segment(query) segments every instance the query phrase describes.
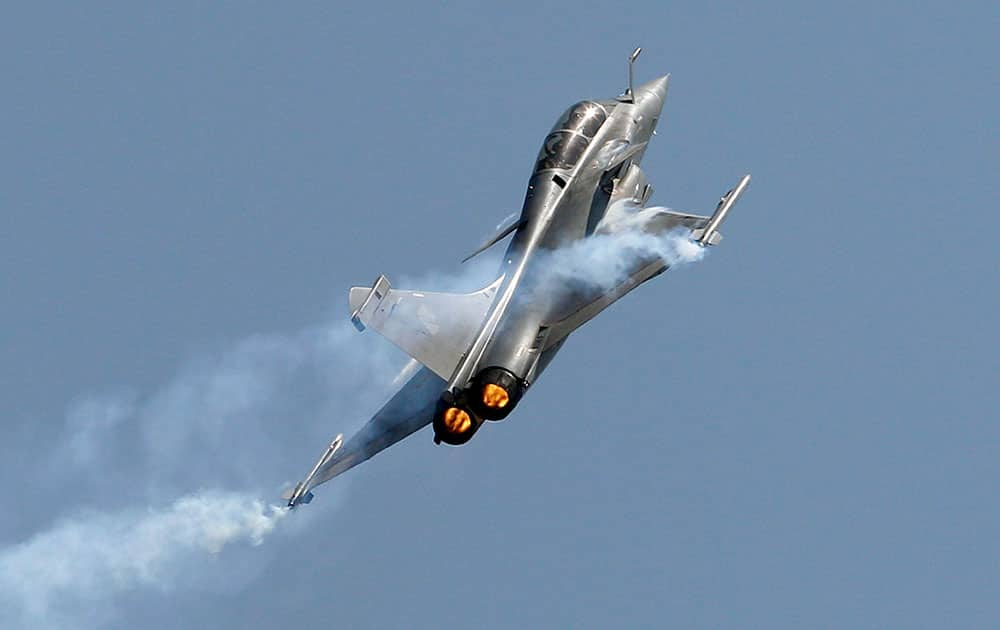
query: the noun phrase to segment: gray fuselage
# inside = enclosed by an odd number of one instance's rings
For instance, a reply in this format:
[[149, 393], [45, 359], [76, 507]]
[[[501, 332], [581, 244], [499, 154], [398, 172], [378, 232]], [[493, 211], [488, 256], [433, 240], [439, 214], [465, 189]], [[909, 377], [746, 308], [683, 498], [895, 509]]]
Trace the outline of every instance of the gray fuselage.
[[[644, 202], [650, 190], [637, 166], [656, 127], [666, 95], [668, 76], [637, 87], [632, 99], [585, 101], [574, 105], [559, 119], [544, 142], [530, 179], [521, 215], [522, 222], [506, 252], [500, 272], [504, 278], [495, 301], [467, 353], [459, 363], [446, 388], [453, 397], [470, 387], [477, 375], [490, 368], [501, 368], [517, 378], [523, 391], [543, 371], [565, 338], [549, 344], [546, 323], [559, 320], [573, 307], [573, 293], [532, 291], [546, 274], [547, 253], [566, 246], [592, 233], [607, 211], [610, 202], [624, 191], [637, 202]], [[520, 299], [531, 290], [530, 299]]]

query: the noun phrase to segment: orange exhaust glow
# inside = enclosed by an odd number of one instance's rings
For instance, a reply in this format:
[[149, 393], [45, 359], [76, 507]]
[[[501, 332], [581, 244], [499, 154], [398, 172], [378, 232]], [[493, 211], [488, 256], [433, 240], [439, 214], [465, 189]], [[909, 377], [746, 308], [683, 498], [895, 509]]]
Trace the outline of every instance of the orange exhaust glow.
[[459, 434], [466, 432], [472, 425], [472, 421], [468, 413], [461, 409], [454, 407], [450, 407], [443, 413], [443, 421], [446, 428], [452, 433]]
[[483, 403], [488, 407], [496, 409], [503, 409], [509, 402], [510, 398], [508, 392], [503, 388], [494, 384], [488, 383], [483, 387], [482, 394]]

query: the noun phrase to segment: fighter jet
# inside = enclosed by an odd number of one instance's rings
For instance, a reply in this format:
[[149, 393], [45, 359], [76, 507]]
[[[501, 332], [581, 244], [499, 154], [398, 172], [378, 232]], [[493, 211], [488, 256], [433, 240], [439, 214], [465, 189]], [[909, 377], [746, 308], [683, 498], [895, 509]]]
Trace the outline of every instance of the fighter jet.
[[[547, 254], [583, 240], [625, 229], [658, 235], [681, 229], [700, 247], [715, 245], [722, 239], [718, 230], [749, 182], [749, 174], [721, 198], [711, 217], [645, 207], [653, 190], [639, 165], [657, 126], [668, 90], [669, 74], [633, 88], [633, 66], [642, 49], [636, 48], [628, 58], [628, 88], [617, 98], [581, 101], [568, 108], [557, 120], [544, 140], [533, 168], [520, 216], [479, 247], [470, 258], [513, 234], [496, 279], [477, 292], [458, 294], [394, 289], [384, 275], [370, 287], [352, 287], [349, 297], [352, 323], [360, 330], [373, 329], [412, 357], [415, 371], [403, 387], [345, 444], [338, 435], [306, 476], [286, 497], [290, 508], [313, 499], [312, 489], [432, 423], [435, 442], [458, 446], [467, 442], [489, 421], [499, 421], [509, 416], [573, 332], [631, 290], [669, 268], [667, 260], [655, 255], [637, 256], [616, 286], [596, 290], [592, 285], [540, 291], [551, 259]], [[614, 221], [610, 211], [624, 204], [642, 221]]]

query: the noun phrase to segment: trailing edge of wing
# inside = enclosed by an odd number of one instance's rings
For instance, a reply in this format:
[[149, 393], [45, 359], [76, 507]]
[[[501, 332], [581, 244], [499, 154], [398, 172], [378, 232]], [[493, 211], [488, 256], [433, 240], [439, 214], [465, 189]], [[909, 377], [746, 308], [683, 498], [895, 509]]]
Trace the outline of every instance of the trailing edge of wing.
[[421, 367], [391, 399], [353, 436], [326, 462], [313, 474], [309, 488], [313, 488], [363, 462], [432, 422], [435, 407], [446, 384], [444, 380], [425, 367]]

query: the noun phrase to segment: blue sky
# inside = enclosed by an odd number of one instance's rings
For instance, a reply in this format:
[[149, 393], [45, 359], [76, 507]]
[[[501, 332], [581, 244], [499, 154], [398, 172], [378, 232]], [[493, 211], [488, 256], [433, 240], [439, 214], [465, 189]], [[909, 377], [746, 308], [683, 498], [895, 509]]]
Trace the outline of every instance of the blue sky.
[[[726, 226], [726, 241], [703, 261], [647, 284], [576, 333], [514, 415], [459, 449], [435, 447], [423, 432], [317, 492], [317, 500], [256, 547], [237, 543], [214, 555], [188, 554], [151, 582], [68, 596], [54, 623], [84, 627], [276, 627], [334, 623], [347, 627], [984, 627], [998, 619], [998, 450], [997, 215], [998, 8], [992, 3], [825, 3], [637, 3], [574, 3], [296, 5], [236, 3], [151, 9], [120, 2], [97, 9], [66, 3], [11, 9], [0, 27], [4, 92], [0, 130], [0, 297], [0, 467], [11, 501], [0, 523], [0, 557], [79, 515], [157, 509], [201, 488], [268, 493], [302, 474], [333, 433], [354, 429], [373, 411], [400, 356], [371, 333], [316, 350], [314, 331], [346, 322], [346, 291], [384, 272], [392, 279], [459, 273], [459, 261], [503, 218], [520, 207], [535, 151], [555, 117], [576, 99], [614, 96], [624, 87], [626, 54], [639, 44], [638, 80], [673, 73], [663, 119], [643, 162], [658, 205], [705, 211], [745, 171], [755, 178]], [[254, 369], [238, 404], [201, 393], [197, 418], [170, 407], [171, 396], [227, 374], [232, 365]], [[125, 405], [81, 460], [75, 418], [94, 400]], [[148, 450], [163, 435], [175, 450]]]

